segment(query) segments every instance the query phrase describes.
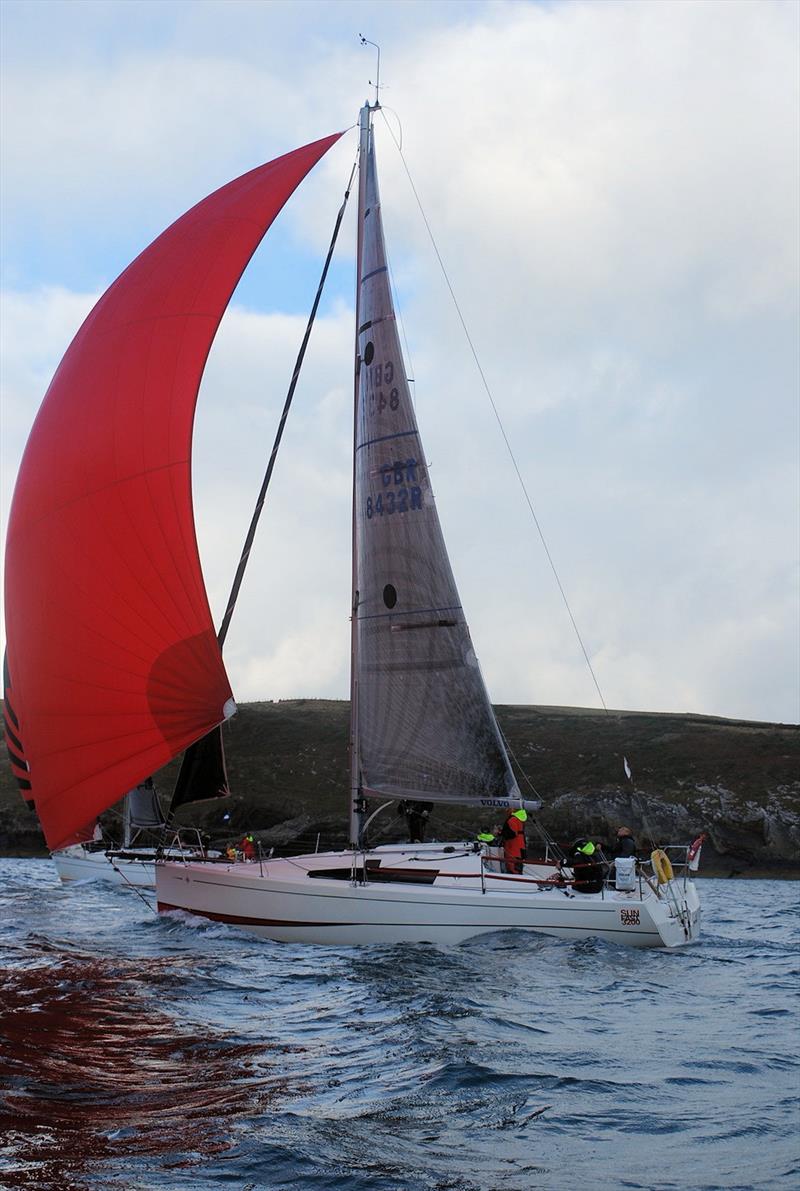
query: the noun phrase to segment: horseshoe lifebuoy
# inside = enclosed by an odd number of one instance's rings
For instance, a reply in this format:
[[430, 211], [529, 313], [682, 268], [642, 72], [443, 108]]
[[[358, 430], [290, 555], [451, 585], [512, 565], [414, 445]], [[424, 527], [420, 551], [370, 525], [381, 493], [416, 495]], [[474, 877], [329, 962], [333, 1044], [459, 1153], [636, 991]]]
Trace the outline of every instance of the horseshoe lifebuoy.
[[651, 854], [651, 862], [659, 884], [668, 884], [673, 878], [673, 869], [670, 861], [666, 853], [661, 849], [656, 849]]

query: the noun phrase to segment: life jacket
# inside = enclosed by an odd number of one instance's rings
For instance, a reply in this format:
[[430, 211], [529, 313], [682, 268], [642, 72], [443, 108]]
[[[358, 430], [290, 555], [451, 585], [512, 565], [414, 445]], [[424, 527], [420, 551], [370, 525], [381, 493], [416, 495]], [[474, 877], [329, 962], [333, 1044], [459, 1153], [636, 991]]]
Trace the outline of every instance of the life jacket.
[[507, 817], [504, 823], [501, 832], [501, 837], [505, 846], [508, 841], [521, 839], [524, 847], [525, 838], [524, 833], [524, 823], [514, 815]]

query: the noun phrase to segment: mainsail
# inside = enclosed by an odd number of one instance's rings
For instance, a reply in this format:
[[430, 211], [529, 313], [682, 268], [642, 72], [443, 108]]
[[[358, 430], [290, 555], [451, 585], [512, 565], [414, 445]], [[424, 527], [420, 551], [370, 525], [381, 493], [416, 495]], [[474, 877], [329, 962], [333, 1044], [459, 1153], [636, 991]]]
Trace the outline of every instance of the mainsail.
[[415, 798], [433, 801], [504, 803], [521, 798], [480, 672], [445, 547], [403, 362], [389, 282], [372, 134], [370, 128], [363, 211], [358, 340], [360, 367], [355, 450], [356, 645], [354, 694], [357, 699], [357, 759], [359, 788], [365, 795]]
[[250, 171], [201, 201], [157, 238], [101, 297], [69, 347], [50, 386], [31, 433], [19, 473], [8, 526], [5, 599], [8, 663], [7, 690], [14, 694], [7, 738], [25, 797], [33, 800], [51, 850], [232, 712], [234, 707], [212, 620], [199, 563], [191, 499], [191, 436], [197, 393], [209, 349], [232, 292], [257, 245], [295, 187], [341, 134], [334, 134]]

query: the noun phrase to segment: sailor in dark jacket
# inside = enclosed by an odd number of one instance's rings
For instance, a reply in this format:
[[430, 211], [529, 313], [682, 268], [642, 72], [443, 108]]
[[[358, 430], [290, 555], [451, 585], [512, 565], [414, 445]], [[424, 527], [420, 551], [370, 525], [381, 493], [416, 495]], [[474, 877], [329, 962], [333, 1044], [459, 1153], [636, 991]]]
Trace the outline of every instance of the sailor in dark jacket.
[[582, 838], [575, 842], [570, 863], [573, 871], [573, 888], [575, 892], [584, 893], [598, 893], [602, 891], [604, 875], [604, 866], [600, 856], [600, 849], [590, 840]]
[[637, 853], [636, 842], [630, 829], [625, 826], [620, 826], [618, 830], [615, 844], [614, 853], [615, 857], [636, 857]]
[[[609, 873], [609, 879], [613, 881], [617, 889], [631, 891], [635, 888], [637, 852], [635, 839], [630, 829], [625, 826], [620, 826], [617, 832], [614, 848], [614, 861]], [[617, 860], [624, 861], [618, 867], [616, 863]]]
[[403, 814], [405, 817], [411, 843], [420, 843], [424, 842], [425, 829], [433, 807], [433, 803], [411, 800], [403, 800], [398, 806], [398, 814]]

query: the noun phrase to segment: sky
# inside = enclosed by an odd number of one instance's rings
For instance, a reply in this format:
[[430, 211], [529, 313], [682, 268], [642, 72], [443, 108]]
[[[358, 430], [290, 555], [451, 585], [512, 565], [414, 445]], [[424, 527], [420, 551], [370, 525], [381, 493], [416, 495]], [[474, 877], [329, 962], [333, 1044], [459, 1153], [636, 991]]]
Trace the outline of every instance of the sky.
[[[3, 3], [2, 18], [2, 530], [27, 433], [59, 359], [94, 301], [138, 252], [178, 215], [227, 180], [281, 153], [353, 124], [375, 78], [375, 50], [359, 45], [358, 33], [381, 45], [381, 103], [376, 132], [385, 226], [422, 434], [451, 561], [492, 701], [596, 707], [600, 703], [394, 143], [398, 138], [607, 706], [788, 722], [800, 720], [800, 349], [798, 343], [799, 5], [779, 0], [500, 3], [211, 0]], [[323, 302], [225, 655], [237, 700], [348, 696], [354, 231], [351, 210]], [[195, 434], [194, 501], [204, 574], [217, 623], [223, 610], [357, 142], [352, 129], [303, 183], [259, 249], [224, 318], [201, 387]]]

